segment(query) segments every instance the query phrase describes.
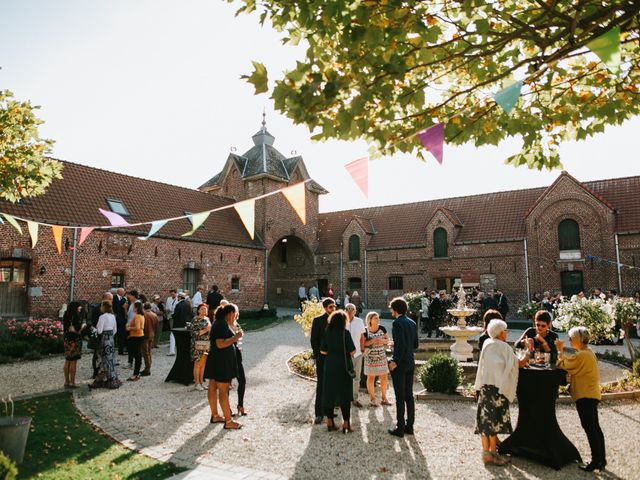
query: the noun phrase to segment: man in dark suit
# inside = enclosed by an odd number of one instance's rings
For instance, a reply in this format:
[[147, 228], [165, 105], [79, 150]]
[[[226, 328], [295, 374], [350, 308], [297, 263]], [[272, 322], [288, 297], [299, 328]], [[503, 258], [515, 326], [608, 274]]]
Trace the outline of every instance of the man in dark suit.
[[320, 352], [320, 348], [324, 337], [330, 314], [335, 310], [336, 306], [334, 299], [330, 298], [325, 298], [322, 303], [325, 312], [321, 315], [313, 319], [310, 338], [311, 345], [316, 366], [316, 376], [317, 380], [316, 387], [315, 410], [315, 417], [314, 424], [320, 424], [323, 422], [324, 412], [322, 401], [322, 387], [324, 372], [324, 357]]
[[223, 295], [220, 293], [217, 285], [212, 285], [211, 289], [207, 295], [206, 302], [208, 306], [210, 314], [213, 315], [214, 311], [219, 306], [222, 299], [223, 299]]
[[490, 309], [497, 310], [498, 306], [491, 291], [489, 293], [485, 295], [483, 293], [483, 298], [481, 303], [482, 307], [482, 314], [488, 310]]
[[497, 305], [497, 309], [501, 314], [504, 321], [508, 320], [507, 319], [507, 315], [509, 311], [509, 307], [507, 298], [501, 290], [497, 290], [496, 293], [495, 300]]
[[436, 339], [439, 335], [439, 331], [438, 328], [441, 321], [442, 315], [442, 304], [435, 291], [431, 291], [430, 296], [430, 303], [428, 309], [428, 316], [429, 320], [426, 324], [426, 332], [429, 338], [432, 336], [432, 332], [435, 328], [436, 335]]
[[391, 435], [402, 437], [406, 434], [414, 434], [413, 428], [415, 417], [415, 405], [413, 395], [413, 384], [415, 368], [414, 350], [418, 348], [417, 324], [406, 315], [408, 308], [407, 302], [400, 296], [391, 301], [390, 306], [391, 314], [395, 319], [392, 325], [392, 336], [394, 344], [392, 359], [389, 364], [396, 400], [397, 423], [395, 428], [387, 430]]
[[186, 323], [191, 321], [192, 317], [192, 311], [191, 306], [187, 300], [186, 302], [186, 294], [183, 292], [179, 292], [177, 295], [178, 300], [179, 300], [175, 307], [173, 317], [173, 328], [186, 328]]
[[126, 329], [127, 317], [127, 299], [124, 294], [125, 293], [123, 288], [118, 288], [114, 296], [112, 305], [113, 309], [113, 313], [116, 319], [118, 352], [119, 355], [124, 355], [127, 341], [127, 333]]

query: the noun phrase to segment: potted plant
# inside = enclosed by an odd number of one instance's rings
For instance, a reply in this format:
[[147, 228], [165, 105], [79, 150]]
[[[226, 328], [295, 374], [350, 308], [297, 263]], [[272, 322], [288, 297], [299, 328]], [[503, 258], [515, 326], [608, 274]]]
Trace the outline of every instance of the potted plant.
[[5, 412], [5, 416], [0, 417], [0, 450], [9, 458], [18, 464], [22, 463], [31, 422], [31, 417], [14, 417], [14, 404], [10, 394], [7, 398], [3, 398]]

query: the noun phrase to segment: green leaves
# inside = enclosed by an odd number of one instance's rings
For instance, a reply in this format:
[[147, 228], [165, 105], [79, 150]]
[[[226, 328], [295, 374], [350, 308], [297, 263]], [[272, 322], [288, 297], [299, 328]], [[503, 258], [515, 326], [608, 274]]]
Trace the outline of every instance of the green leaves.
[[253, 73], [249, 76], [244, 75], [240, 77], [243, 79], [247, 79], [248, 82], [254, 85], [256, 95], [262, 93], [268, 92], [268, 77], [266, 67], [261, 62], [252, 61], [254, 69]]
[[38, 125], [44, 123], [32, 112], [38, 107], [32, 107], [29, 102], [21, 102], [13, 99], [13, 94], [9, 91], [0, 91], [0, 199], [16, 202], [24, 198], [42, 194], [52, 181], [61, 177], [62, 163], [46, 157], [51, 151], [53, 141], [46, 139], [40, 139], [38, 133]]
[[[422, 2], [415, 0], [309, 0], [301, 3], [287, 0], [265, 0], [257, 7], [289, 42], [307, 41], [306, 57], [275, 81], [271, 94], [277, 109], [297, 123], [308, 126], [316, 140], [364, 138], [372, 144], [375, 155], [408, 152], [420, 156], [420, 145], [414, 134], [439, 121], [446, 122], [446, 143], [457, 144], [494, 145], [509, 137], [523, 138], [523, 151], [506, 162], [531, 168], [559, 168], [558, 144], [566, 140], [582, 139], [640, 113], [640, 4], [629, 2], [603, 8], [600, 0], [583, 0], [577, 13], [574, 2], [550, 2], [542, 9], [538, 0], [507, 0], [492, 3], [481, 0], [453, 0], [445, 2]], [[582, 46], [615, 27], [620, 28], [621, 74], [614, 75]], [[518, 103], [508, 114], [497, 107], [491, 96], [515, 80], [525, 80]], [[254, 62], [254, 73], [246, 78], [260, 94], [268, 90], [265, 66]], [[243, 0], [246, 10], [256, 8], [256, 0]]]

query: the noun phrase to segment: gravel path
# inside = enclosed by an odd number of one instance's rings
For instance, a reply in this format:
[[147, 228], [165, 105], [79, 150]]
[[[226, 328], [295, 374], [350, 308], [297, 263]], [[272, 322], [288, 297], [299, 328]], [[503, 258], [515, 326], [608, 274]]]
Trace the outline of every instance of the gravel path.
[[[173, 362], [173, 357], [166, 357], [167, 346], [155, 350], [152, 375], [113, 391], [90, 391], [85, 387], [76, 391], [76, 403], [80, 411], [118, 440], [155, 457], [192, 467], [199, 463], [219, 466], [246, 478], [261, 476], [255, 470], [292, 478], [313, 479], [336, 475], [341, 479], [372, 478], [393, 479], [434, 478], [481, 479], [502, 478], [535, 479], [594, 478], [571, 464], [558, 472], [516, 457], [510, 467], [485, 468], [480, 461], [481, 448], [478, 436], [474, 435], [475, 403], [440, 401], [417, 404], [416, 436], [397, 439], [385, 433], [392, 424], [395, 413], [394, 407], [352, 410], [354, 434], [328, 433], [325, 427], [311, 425], [315, 384], [291, 375], [284, 364], [290, 356], [308, 347], [308, 340], [292, 320], [259, 332], [248, 333], [244, 341], [244, 353], [248, 382], [245, 404], [251, 415], [243, 418], [244, 428], [239, 431], [224, 431], [221, 426], [208, 424], [210, 414], [205, 393], [193, 391], [187, 387], [163, 381]], [[638, 478], [640, 463], [632, 448], [640, 443], [640, 402], [626, 401], [603, 404], [600, 409], [600, 421], [607, 441], [608, 471], [601, 477], [629, 479]], [[60, 387], [62, 375], [62, 359], [57, 359], [0, 366], [0, 394], [12, 389], [15, 394], [25, 395]], [[570, 404], [557, 406], [558, 420], [563, 431], [576, 446], [584, 458], [589, 459], [589, 448], [574, 406]], [[79, 378], [88, 378], [91, 355], [85, 355], [79, 363]], [[515, 405], [511, 410], [514, 427], [518, 412]], [[119, 371], [121, 377], [126, 377], [127, 371]], [[618, 441], [623, 431], [625, 442]], [[233, 406], [236, 392], [231, 392]]]

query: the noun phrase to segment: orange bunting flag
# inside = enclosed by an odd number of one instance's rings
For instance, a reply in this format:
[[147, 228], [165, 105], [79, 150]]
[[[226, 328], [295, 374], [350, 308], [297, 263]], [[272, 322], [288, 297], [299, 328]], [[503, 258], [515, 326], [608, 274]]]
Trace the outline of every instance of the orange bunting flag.
[[27, 225], [28, 229], [32, 242], [32, 248], [35, 248], [36, 245], [38, 240], [38, 230], [39, 224], [36, 222], [31, 221], [27, 221]]
[[94, 229], [94, 227], [82, 227], [80, 231], [80, 235], [78, 243], [78, 247], [81, 246], [88, 236]]
[[364, 157], [348, 163], [345, 167], [351, 176], [354, 181], [368, 199], [368, 165], [369, 157]]
[[303, 182], [284, 189], [281, 191], [299, 217], [303, 224], [306, 224], [306, 203], [305, 199], [306, 187], [304, 182]]
[[63, 228], [65, 227], [59, 226], [55, 226], [55, 225], [51, 227], [52, 229], [54, 241], [59, 255], [62, 251], [62, 238]]
[[234, 207], [243, 223], [252, 240], [254, 239], [255, 221], [255, 199], [249, 199], [235, 204], [234, 203]]

